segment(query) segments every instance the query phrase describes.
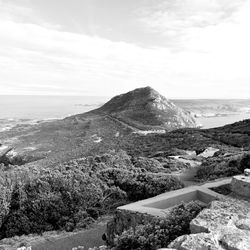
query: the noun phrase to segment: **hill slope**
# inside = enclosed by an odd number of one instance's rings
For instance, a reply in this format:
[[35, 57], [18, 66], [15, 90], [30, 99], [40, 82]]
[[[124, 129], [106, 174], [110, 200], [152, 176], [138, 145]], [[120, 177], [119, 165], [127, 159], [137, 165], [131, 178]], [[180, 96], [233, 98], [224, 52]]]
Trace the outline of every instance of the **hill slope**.
[[101, 107], [88, 113], [97, 113], [106, 114], [111, 116], [119, 120], [137, 128], [142, 130], [149, 129], [162, 129], [171, 130], [186, 127], [196, 127], [196, 123], [194, 119], [190, 113], [180, 108], [150, 87], [146, 87], [144, 88], [139, 88], [124, 94], [116, 96], [109, 101]]
[[[88, 155], [94, 155], [112, 150], [125, 149], [131, 156], [133, 154], [146, 156], [151, 155], [158, 151], [165, 151], [173, 148], [199, 150], [207, 147], [211, 145], [220, 145], [228, 147], [243, 147], [249, 150], [250, 144], [249, 125], [250, 120], [248, 120], [223, 127], [215, 129], [206, 130], [194, 129], [183, 129], [167, 133], [142, 136], [139, 132], [143, 129], [170, 129], [184, 126], [186, 124], [190, 126], [195, 124], [193, 119], [185, 112], [177, 107], [149, 87], [141, 89], [137, 89], [126, 94], [115, 97], [100, 108], [87, 113], [81, 114], [50, 122], [40, 122], [35, 125], [25, 124], [19, 125], [8, 131], [0, 132], [0, 144], [13, 148], [17, 154], [27, 158], [27, 161], [34, 161], [38, 159], [42, 159], [38, 164], [47, 165]], [[171, 126], [168, 125], [172, 122]]]

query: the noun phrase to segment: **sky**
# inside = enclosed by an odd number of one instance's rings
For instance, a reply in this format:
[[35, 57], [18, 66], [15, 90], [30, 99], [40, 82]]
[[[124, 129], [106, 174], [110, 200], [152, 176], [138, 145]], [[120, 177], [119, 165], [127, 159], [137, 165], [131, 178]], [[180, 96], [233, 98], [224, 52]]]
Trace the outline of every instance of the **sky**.
[[150, 86], [169, 98], [250, 98], [250, 1], [246, 0], [69, 0], [0, 0], [0, 95], [70, 95], [111, 96], [132, 90], [139, 87]]

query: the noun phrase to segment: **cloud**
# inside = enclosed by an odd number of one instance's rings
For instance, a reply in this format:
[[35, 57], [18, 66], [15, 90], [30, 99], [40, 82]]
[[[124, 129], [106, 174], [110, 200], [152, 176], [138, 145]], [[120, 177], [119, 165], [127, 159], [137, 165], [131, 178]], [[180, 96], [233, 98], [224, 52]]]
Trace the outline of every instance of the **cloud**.
[[[54, 24], [46, 24], [41, 17], [31, 18], [35, 15], [32, 10], [26, 7], [24, 11], [17, 6], [8, 6], [7, 11], [0, 7], [0, 13], [12, 13], [5, 16], [0, 15], [0, 94], [42, 94], [75, 95], [114, 95], [138, 87], [150, 85], [169, 97], [199, 98], [216, 97], [226, 98], [231, 97], [248, 97], [250, 90], [249, 84], [250, 76], [248, 68], [250, 57], [248, 29], [249, 19], [248, 14], [249, 4], [237, 6], [232, 3], [225, 10], [226, 1], [205, 1], [215, 3], [209, 10], [194, 0], [184, 0], [182, 5], [179, 0], [173, 5], [174, 1], [168, 1], [171, 5], [167, 26], [179, 34], [171, 37], [171, 46], [159, 47], [141, 47], [131, 43], [113, 41], [95, 36], [64, 31]], [[155, 18], [161, 15], [165, 17], [167, 9], [156, 7], [158, 15], [154, 16], [154, 10], [150, 18], [154, 17], [155, 22], [152, 27], [158, 23], [157, 29], [166, 29], [165, 23], [160, 25], [162, 18]], [[217, 13], [214, 18], [210, 20], [212, 10]], [[187, 8], [187, 1], [195, 4]], [[181, 39], [181, 50], [178, 44]], [[202, 6], [202, 12], [198, 11]]]
[[157, 33], [167, 37], [167, 44], [175, 46], [179, 43], [185, 42], [186, 37], [191, 29], [198, 29], [216, 25], [231, 18], [234, 12], [238, 10], [246, 0], [241, 0], [237, 1], [233, 0], [169, 0], [167, 1], [161, 1], [153, 6], [143, 8], [138, 12], [138, 16], [145, 29], [153, 33]]
[[[41, 91], [43, 82], [46, 91], [61, 94], [70, 93], [77, 94], [81, 88], [83, 94], [89, 92], [87, 88], [92, 88], [92, 94], [101, 94], [104, 92], [99, 90], [101, 85], [107, 85], [102, 88], [108, 90], [116, 89], [117, 82], [121, 84], [130, 79], [140, 79], [144, 74], [144, 70], [156, 71], [151, 63], [157, 64], [159, 52], [152, 49], [144, 49], [132, 44], [121, 42], [113, 42], [106, 39], [79, 34], [65, 32], [35, 24], [18, 22], [11, 20], [2, 20], [0, 23], [0, 63], [1, 67], [0, 74], [2, 79], [1, 84], [11, 83], [15, 83], [23, 88], [22, 94], [24, 91], [32, 93]], [[164, 50], [165, 55], [168, 50]], [[117, 89], [122, 88], [117, 85]]]

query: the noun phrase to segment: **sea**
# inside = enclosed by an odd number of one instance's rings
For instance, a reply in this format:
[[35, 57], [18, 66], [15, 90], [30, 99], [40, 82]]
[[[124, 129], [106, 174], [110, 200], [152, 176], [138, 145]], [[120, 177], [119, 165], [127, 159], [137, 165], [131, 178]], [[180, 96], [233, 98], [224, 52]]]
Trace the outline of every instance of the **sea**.
[[69, 116], [86, 112], [96, 108], [100, 106], [110, 99], [109, 97], [81, 96], [5, 96], [0, 96], [0, 132], [5, 131], [10, 129], [14, 126], [18, 124], [34, 124], [38, 122], [47, 120], [48, 121], [58, 119], [62, 119]]
[[[8, 96], [0, 96], [0, 132], [8, 130], [18, 124], [28, 123], [31, 124], [46, 120], [61, 119], [72, 115], [86, 112], [99, 107], [109, 100], [111, 97], [103, 96]], [[199, 123], [204, 128], [209, 128], [221, 126], [245, 119], [250, 119], [250, 100], [229, 101], [217, 100], [216, 101], [220, 105], [213, 108], [214, 100], [172, 100], [176, 105], [192, 112], [196, 117], [198, 125]], [[225, 110], [228, 112], [224, 112], [225, 107], [228, 109], [229, 102], [238, 107], [237, 108], [238, 112], [232, 109], [235, 112], [230, 112], [231, 110]], [[216, 111], [217, 107], [221, 109]]]

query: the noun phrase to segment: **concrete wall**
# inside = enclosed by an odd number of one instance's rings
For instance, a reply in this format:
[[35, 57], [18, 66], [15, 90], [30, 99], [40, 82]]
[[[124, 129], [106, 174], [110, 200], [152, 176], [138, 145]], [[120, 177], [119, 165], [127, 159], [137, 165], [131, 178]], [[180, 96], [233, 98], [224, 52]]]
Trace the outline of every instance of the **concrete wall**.
[[197, 200], [207, 204], [216, 199], [224, 198], [224, 196], [217, 193], [209, 189], [209, 188], [230, 183], [232, 179], [228, 179], [222, 181], [211, 183], [201, 186], [194, 186], [172, 191], [147, 199], [143, 200], [123, 206], [119, 207], [118, 208], [112, 221], [109, 222], [107, 226], [107, 240], [111, 246], [114, 242], [115, 235], [120, 235], [124, 231], [130, 228], [134, 228], [138, 225], [147, 223], [151, 221], [156, 217], [166, 217], [168, 209], [174, 206], [181, 204], [182, 202], [186, 203]]

